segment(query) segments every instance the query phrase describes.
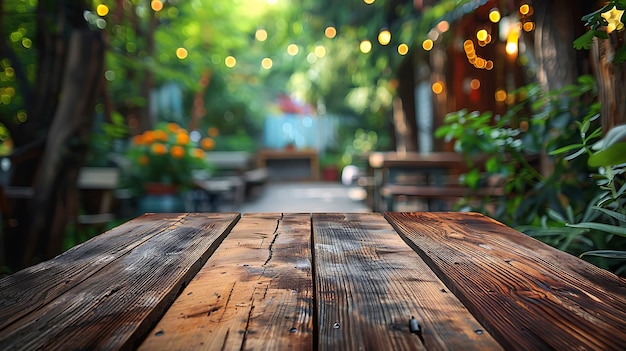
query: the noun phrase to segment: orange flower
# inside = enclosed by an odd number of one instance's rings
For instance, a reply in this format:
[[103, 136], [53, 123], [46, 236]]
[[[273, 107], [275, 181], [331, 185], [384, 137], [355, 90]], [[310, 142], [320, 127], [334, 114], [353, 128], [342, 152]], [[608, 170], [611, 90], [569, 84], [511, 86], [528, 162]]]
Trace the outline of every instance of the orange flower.
[[132, 139], [132, 143], [136, 145], [141, 145], [145, 142], [144, 141], [143, 135], [135, 135]]
[[144, 166], [148, 165], [149, 161], [149, 158], [145, 155], [141, 155], [138, 161], [140, 165]]
[[160, 141], [164, 142], [168, 140], [168, 136], [166, 132], [162, 130], [154, 130], [152, 133], [153, 137], [155, 141]]
[[204, 150], [203, 150], [199, 148], [194, 148], [193, 150], [193, 154], [196, 158], [203, 159], [205, 158], [205, 154]]
[[215, 141], [212, 138], [206, 137], [201, 140], [201, 147], [205, 150], [209, 150], [213, 149], [215, 145]]
[[167, 149], [166, 145], [160, 143], [156, 143], [152, 145], [151, 151], [156, 155], [164, 155], [167, 153]]
[[178, 132], [176, 136], [176, 143], [180, 145], [185, 145], [189, 143], [190, 139], [188, 134], [184, 132]]
[[170, 152], [173, 157], [179, 159], [185, 156], [185, 150], [182, 146], [178, 145], [174, 145], [173, 147], [172, 145]]
[[174, 133], [179, 132], [177, 131], [181, 128], [180, 127], [178, 124], [174, 123], [168, 123], [167, 126], [168, 130], [169, 130]]
[[150, 144], [154, 142], [155, 141], [154, 134], [152, 131], [145, 131], [143, 134], [143, 140], [144, 144]]
[[207, 131], [208, 135], [213, 138], [218, 136], [219, 134], [219, 130], [215, 127], [209, 127]]

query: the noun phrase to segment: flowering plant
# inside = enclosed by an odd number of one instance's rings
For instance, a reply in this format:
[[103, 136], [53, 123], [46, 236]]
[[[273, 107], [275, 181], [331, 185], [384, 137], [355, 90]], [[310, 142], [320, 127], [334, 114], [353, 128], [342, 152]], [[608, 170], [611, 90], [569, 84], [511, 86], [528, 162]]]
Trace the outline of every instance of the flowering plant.
[[214, 147], [213, 139], [206, 137], [201, 142], [202, 148], [198, 147], [192, 141], [187, 130], [174, 123], [161, 123], [155, 129], [146, 131], [139, 135], [134, 136], [127, 152], [127, 156], [130, 162], [130, 174], [133, 185], [140, 191], [145, 191], [146, 185], [156, 183], [171, 185], [180, 188], [189, 188], [192, 184], [194, 171], [210, 169], [205, 157], [205, 151]]

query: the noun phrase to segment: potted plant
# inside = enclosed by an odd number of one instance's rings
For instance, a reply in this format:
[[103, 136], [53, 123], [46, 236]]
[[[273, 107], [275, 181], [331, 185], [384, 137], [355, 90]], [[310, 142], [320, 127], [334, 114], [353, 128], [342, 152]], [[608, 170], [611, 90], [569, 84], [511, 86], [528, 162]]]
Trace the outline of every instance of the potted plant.
[[161, 123], [154, 129], [133, 137], [127, 152], [127, 156], [130, 164], [129, 175], [130, 186], [139, 197], [138, 207], [140, 212], [181, 212], [185, 210], [183, 194], [193, 187], [194, 172], [208, 170], [210, 166], [205, 157], [205, 151], [214, 147], [213, 139], [206, 137], [200, 141], [200, 148], [192, 141], [187, 130], [174, 123]]

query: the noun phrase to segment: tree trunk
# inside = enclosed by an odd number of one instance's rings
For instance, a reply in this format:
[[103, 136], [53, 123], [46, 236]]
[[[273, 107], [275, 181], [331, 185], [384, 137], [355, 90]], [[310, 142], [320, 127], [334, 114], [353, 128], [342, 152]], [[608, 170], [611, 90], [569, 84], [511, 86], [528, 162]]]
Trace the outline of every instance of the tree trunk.
[[58, 107], [55, 112], [53, 122], [50, 128], [42, 161], [39, 170], [39, 176], [34, 185], [35, 194], [31, 206], [32, 221], [28, 232], [26, 249], [22, 264], [29, 265], [35, 257], [47, 259], [61, 252], [65, 229], [68, 220], [75, 212], [77, 191], [76, 186], [78, 171], [85, 158], [85, 143], [91, 130], [95, 102], [100, 93], [104, 54], [104, 46], [99, 33], [85, 29], [73, 31], [69, 43], [69, 48]]
[[615, 31], [609, 34], [609, 39], [601, 39], [595, 38], [591, 48], [591, 55], [594, 74], [597, 80], [599, 99], [601, 103], [601, 120], [604, 133], [608, 132], [612, 128], [617, 125], [626, 123], [626, 63], [621, 63], [615, 64], [613, 60], [616, 50], [623, 46], [626, 39], [625, 30]]
[[536, 26], [535, 33], [535, 51], [537, 62], [537, 78], [545, 91], [561, 88], [566, 85], [575, 83], [577, 75], [576, 54], [572, 44], [575, 38], [574, 20], [579, 21], [580, 17], [574, 18], [571, 1], [565, 0], [546, 0], [533, 2], [535, 9]]
[[[577, 76], [576, 53], [572, 44], [575, 38], [574, 19], [571, 2], [567, 0], [534, 1], [536, 24], [534, 40], [535, 55], [537, 62], [537, 79], [544, 91], [559, 89], [569, 84], [574, 84]], [[539, 172], [546, 177], [552, 174], [554, 170], [554, 164], [544, 150], [539, 163]]]

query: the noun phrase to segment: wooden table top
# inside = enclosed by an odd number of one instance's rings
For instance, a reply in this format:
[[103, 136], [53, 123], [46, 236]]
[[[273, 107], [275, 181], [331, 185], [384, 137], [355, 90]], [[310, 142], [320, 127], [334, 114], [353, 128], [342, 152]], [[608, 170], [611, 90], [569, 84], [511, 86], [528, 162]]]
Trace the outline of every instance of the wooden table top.
[[250, 214], [224, 213], [149, 214], [134, 219], [56, 257], [0, 280], [0, 350], [27, 349], [93, 350], [97, 349], [184, 350], [206, 349], [217, 350], [435, 350], [544, 350], [623, 349], [626, 344], [626, 280], [553, 248], [479, 214], [468, 213], [421, 213], [318, 213], [310, 214], [284, 213]]

